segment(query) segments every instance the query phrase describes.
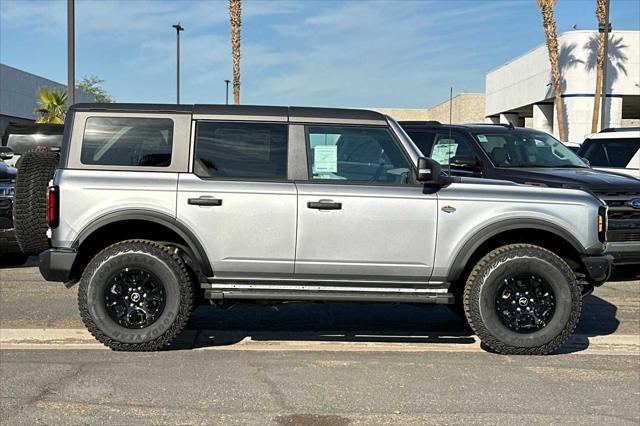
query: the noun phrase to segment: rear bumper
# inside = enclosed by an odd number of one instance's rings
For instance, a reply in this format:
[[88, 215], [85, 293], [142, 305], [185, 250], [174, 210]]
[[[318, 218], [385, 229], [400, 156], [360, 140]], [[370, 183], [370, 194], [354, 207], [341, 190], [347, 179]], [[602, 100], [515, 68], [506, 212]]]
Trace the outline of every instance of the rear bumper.
[[614, 264], [617, 265], [636, 264], [640, 264], [640, 241], [631, 241], [627, 242], [607, 242], [607, 253], [612, 255], [614, 258]]
[[603, 254], [605, 255], [590, 256], [586, 256], [582, 258], [588, 278], [595, 283], [603, 283], [609, 278], [614, 260], [613, 256], [609, 254]]
[[48, 281], [62, 282], [66, 283], [70, 281], [71, 271], [77, 255], [77, 251], [70, 249], [50, 249], [43, 252], [39, 255], [39, 270], [44, 279]]

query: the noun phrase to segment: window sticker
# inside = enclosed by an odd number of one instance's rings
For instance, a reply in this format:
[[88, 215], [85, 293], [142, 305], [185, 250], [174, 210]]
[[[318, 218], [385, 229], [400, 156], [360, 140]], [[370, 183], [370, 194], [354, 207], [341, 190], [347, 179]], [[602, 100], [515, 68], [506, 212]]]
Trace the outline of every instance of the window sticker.
[[477, 135], [477, 138], [479, 142], [484, 143], [488, 142], [488, 140], [486, 136], [484, 135]]
[[337, 145], [318, 145], [313, 148], [314, 150], [314, 172], [319, 174], [324, 173], [337, 173]]
[[457, 144], [439, 144], [434, 145], [431, 154], [431, 158], [441, 164], [448, 164], [450, 158], [455, 156], [458, 146]]

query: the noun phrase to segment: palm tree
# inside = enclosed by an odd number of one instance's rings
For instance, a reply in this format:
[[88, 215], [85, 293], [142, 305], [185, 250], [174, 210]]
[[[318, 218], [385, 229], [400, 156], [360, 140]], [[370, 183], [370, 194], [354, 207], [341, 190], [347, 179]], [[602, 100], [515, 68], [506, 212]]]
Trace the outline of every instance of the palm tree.
[[561, 95], [561, 77], [558, 62], [558, 42], [556, 28], [556, 24], [553, 9], [557, 0], [536, 0], [541, 12], [544, 31], [545, 33], [551, 71], [553, 92], [555, 99], [557, 122], [559, 133], [559, 137], [561, 141], [565, 141], [565, 128], [563, 106]]
[[[605, 32], [601, 31], [598, 35], [598, 40], [596, 54], [596, 83], [594, 95], [594, 102], [591, 133], [597, 132], [599, 113], [599, 109], [601, 101], [602, 89], [602, 82], [604, 71], [604, 62]], [[596, 8], [595, 13], [599, 24], [599, 28], [603, 28], [606, 24], [606, 0], [596, 0]]]
[[62, 90], [43, 87], [38, 90], [37, 100], [40, 107], [33, 110], [39, 115], [35, 122], [39, 123], [64, 124], [67, 108], [67, 94]]
[[230, 31], [231, 35], [232, 64], [233, 68], [233, 88], [234, 104], [238, 105], [240, 102], [240, 43], [241, 21], [241, 0], [229, 0]]

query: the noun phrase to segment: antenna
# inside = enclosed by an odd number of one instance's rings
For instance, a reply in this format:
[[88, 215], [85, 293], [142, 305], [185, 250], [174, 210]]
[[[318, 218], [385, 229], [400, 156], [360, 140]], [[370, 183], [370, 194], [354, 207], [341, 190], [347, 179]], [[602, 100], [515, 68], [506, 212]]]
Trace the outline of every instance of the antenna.
[[449, 108], [449, 135], [448, 162], [448, 176], [451, 177], [451, 151], [452, 131], [451, 127], [452, 123], [452, 97], [453, 87], [450, 87]]

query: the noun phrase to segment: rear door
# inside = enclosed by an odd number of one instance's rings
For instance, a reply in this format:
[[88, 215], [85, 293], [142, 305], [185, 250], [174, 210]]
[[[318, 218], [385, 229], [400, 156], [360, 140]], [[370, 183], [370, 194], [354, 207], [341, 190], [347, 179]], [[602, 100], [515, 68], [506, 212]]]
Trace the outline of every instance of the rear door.
[[306, 126], [306, 142], [309, 161], [309, 181], [296, 183], [298, 188], [298, 226], [295, 277], [302, 280], [361, 282], [407, 284], [426, 283], [431, 275], [434, 255], [437, 215], [437, 199], [434, 193], [413, 182], [413, 166], [391, 133], [386, 127], [366, 126], [318, 126]]
[[293, 274], [295, 251], [296, 217], [296, 189], [294, 183], [287, 180], [287, 168], [288, 126], [284, 123], [229, 121], [198, 121], [195, 126], [195, 146], [192, 163], [192, 173], [180, 175], [178, 187], [177, 214], [178, 220], [187, 225], [202, 241], [214, 271], [215, 277], [223, 279], [246, 278], [291, 278]]

